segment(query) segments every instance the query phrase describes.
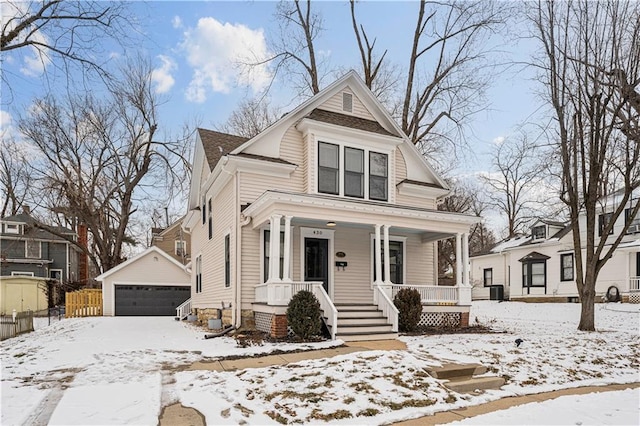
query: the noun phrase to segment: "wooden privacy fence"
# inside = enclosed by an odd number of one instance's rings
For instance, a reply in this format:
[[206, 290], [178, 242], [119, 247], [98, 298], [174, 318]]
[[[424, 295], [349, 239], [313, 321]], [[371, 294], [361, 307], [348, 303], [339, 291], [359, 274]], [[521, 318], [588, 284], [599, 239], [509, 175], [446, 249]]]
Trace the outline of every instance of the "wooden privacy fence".
[[102, 316], [103, 312], [102, 303], [102, 289], [84, 289], [73, 292], [67, 292], [65, 296], [66, 303], [65, 306], [65, 318], [78, 317]]
[[33, 311], [25, 311], [27, 312], [14, 313], [14, 315], [4, 315], [0, 317], [0, 340], [4, 340], [18, 335], [24, 333], [34, 331], [33, 322]]

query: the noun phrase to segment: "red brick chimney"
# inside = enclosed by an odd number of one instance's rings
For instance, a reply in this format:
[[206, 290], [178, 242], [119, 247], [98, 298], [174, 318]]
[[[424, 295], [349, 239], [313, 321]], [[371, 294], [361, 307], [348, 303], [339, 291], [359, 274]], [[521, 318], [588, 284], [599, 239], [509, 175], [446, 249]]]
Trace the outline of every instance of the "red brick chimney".
[[[78, 259], [78, 281], [83, 283], [86, 285], [89, 279], [88, 255], [84, 252], [80, 252]], [[88, 233], [86, 225], [82, 224], [77, 224], [78, 243], [83, 249], [87, 249], [88, 245]]]

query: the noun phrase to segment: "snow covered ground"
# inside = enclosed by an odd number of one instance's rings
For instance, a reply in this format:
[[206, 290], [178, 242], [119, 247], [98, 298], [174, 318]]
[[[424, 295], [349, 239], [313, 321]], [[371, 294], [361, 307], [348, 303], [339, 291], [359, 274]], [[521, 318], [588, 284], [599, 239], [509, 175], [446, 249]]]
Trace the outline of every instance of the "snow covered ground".
[[[241, 348], [229, 337], [205, 340], [203, 330], [168, 318], [85, 318], [38, 324], [35, 332], [0, 343], [2, 374], [0, 424], [5, 425], [31, 424], [48, 418], [50, 424], [155, 424], [163, 406], [176, 402], [195, 408], [204, 414], [208, 424], [275, 424], [281, 422], [364, 424], [380, 424], [477, 404], [511, 395], [521, 395], [580, 386], [638, 382], [640, 362], [640, 305], [618, 304], [596, 305], [597, 333], [576, 332], [580, 306], [576, 304], [529, 304], [512, 302], [474, 301], [470, 320], [504, 332], [489, 334], [461, 334], [401, 337], [408, 345], [407, 351], [368, 351], [319, 360], [310, 360], [287, 365], [231, 372], [185, 371], [185, 367], [195, 362], [229, 356], [247, 356], [274, 351], [328, 347], [342, 342], [326, 342], [310, 344], [269, 344]], [[503, 388], [475, 396], [452, 392], [424, 372], [424, 368], [450, 361], [482, 363], [489, 368], [489, 374], [504, 376], [508, 381]], [[631, 397], [615, 399], [622, 412], [639, 414], [638, 403], [630, 404]], [[534, 406], [524, 410], [549, 413], [549, 409]], [[563, 423], [565, 418], [555, 417], [553, 423]], [[524, 341], [518, 348], [514, 342], [517, 337]], [[599, 405], [586, 403], [594, 412]], [[583, 425], [591, 422], [586, 416]]]

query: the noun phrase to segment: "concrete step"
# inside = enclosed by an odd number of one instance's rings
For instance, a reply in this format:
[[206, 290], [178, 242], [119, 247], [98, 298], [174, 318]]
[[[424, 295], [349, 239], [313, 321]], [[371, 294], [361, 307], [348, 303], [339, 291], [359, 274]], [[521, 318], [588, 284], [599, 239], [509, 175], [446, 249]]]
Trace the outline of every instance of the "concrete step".
[[480, 364], [461, 364], [451, 363], [449, 364], [444, 364], [440, 367], [435, 367], [427, 370], [428, 373], [435, 378], [442, 379], [469, 378], [475, 375], [480, 375], [486, 373], [487, 368]]
[[384, 318], [381, 310], [373, 310], [369, 311], [357, 310], [338, 310], [338, 319], [345, 318], [359, 318], [363, 317], [372, 318]]
[[345, 311], [353, 311], [357, 310], [364, 311], [377, 311], [378, 309], [379, 308], [375, 305], [367, 304], [336, 304], [335, 306], [338, 311], [339, 312], [344, 310]]
[[365, 333], [343, 333], [339, 331], [335, 338], [340, 339], [346, 342], [359, 341], [367, 341], [386, 340], [397, 339], [399, 334], [395, 332], [373, 333], [375, 334]]
[[338, 326], [358, 325], [367, 324], [372, 324], [387, 325], [387, 317], [343, 317], [345, 318], [338, 317]]
[[386, 324], [366, 323], [368, 324], [350, 325], [340, 325], [339, 323], [337, 330], [339, 335], [340, 334], [356, 333], [363, 334], [372, 334], [383, 333], [392, 331], [392, 325], [384, 323]]
[[453, 391], [460, 393], [470, 393], [472, 392], [490, 389], [498, 389], [506, 383], [502, 377], [475, 377], [461, 380], [451, 380], [444, 383], [444, 386]]

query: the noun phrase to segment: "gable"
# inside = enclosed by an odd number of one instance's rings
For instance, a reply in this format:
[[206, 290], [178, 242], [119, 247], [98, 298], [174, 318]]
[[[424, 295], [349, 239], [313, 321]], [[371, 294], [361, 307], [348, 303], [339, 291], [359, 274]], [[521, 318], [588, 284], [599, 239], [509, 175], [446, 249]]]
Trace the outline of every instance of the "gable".
[[[334, 95], [322, 104], [318, 106], [318, 108], [336, 113], [347, 114], [363, 119], [375, 121], [374, 117], [363, 103], [350, 87], [346, 87]], [[352, 107], [350, 112], [343, 109], [343, 94], [347, 93], [352, 96]]]
[[190, 283], [190, 275], [185, 271], [183, 266], [163, 251], [157, 247], [153, 246], [136, 256], [96, 277], [96, 281], [104, 281], [108, 279], [112, 281], [135, 282], [147, 282], [173, 284], [181, 284]]

